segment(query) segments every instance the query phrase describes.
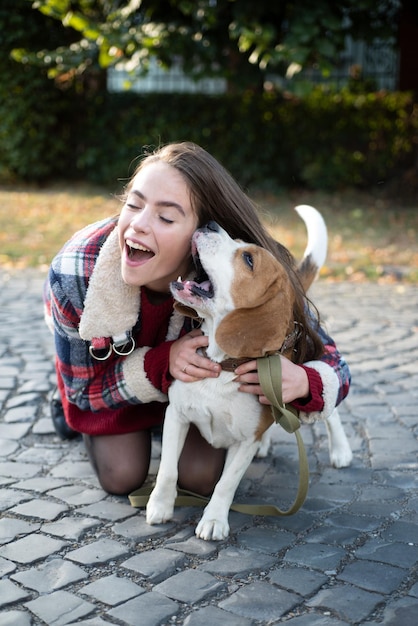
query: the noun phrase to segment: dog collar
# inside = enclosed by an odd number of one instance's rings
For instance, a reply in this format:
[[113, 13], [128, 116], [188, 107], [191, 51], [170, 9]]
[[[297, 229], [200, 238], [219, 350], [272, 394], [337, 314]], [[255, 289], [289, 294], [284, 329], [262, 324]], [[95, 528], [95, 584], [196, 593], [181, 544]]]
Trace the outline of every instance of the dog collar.
[[225, 371], [230, 372], [234, 372], [236, 368], [244, 363], [245, 363], [250, 361], [254, 359], [250, 357], [244, 357], [240, 358], [229, 358], [222, 361], [218, 364], [220, 365], [222, 370]]
[[[289, 349], [294, 347], [301, 334], [301, 324], [294, 322], [295, 326], [294, 330], [286, 336], [281, 348], [274, 354], [283, 354], [289, 350]], [[223, 371], [234, 372], [236, 368], [243, 364], [256, 359], [257, 357], [230, 357], [218, 363]], [[209, 358], [204, 347], [200, 351], [204, 357]]]

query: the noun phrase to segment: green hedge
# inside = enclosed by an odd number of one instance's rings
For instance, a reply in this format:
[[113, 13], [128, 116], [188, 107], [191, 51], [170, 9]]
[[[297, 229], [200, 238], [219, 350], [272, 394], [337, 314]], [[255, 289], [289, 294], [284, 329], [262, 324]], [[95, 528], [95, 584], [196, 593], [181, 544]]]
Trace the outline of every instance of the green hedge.
[[416, 166], [416, 148], [418, 133], [418, 107], [409, 93], [373, 93], [362, 95], [348, 92], [330, 93], [318, 88], [302, 99], [274, 94], [236, 96], [224, 95], [216, 96], [173, 94], [159, 94], [147, 95], [102, 93], [88, 97], [46, 89], [38, 94], [39, 106], [27, 106], [17, 91], [13, 95], [17, 106], [0, 104], [0, 172], [30, 181], [47, 180], [56, 177], [77, 178], [97, 183], [110, 185], [130, 175], [144, 146], [154, 146], [171, 141], [190, 140], [197, 142], [214, 154], [244, 186], [290, 187], [303, 184], [312, 188], [335, 189], [347, 186], [365, 187], [396, 178], [401, 171]]

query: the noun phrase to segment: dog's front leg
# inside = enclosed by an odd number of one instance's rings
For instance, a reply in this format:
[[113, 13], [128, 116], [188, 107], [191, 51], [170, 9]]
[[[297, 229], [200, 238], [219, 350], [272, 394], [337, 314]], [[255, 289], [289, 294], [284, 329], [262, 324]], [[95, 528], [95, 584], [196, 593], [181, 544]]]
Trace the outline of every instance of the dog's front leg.
[[332, 465], [337, 468], [341, 468], [349, 466], [352, 460], [352, 451], [342, 424], [339, 415], [338, 409], [334, 409], [330, 416], [325, 421], [328, 437], [330, 460]]
[[161, 459], [155, 486], [150, 496], [146, 510], [146, 520], [148, 524], [157, 524], [165, 522], [172, 519], [174, 511], [174, 504], [177, 492], [178, 466], [179, 459], [188, 431], [189, 425], [183, 423], [178, 420], [173, 408], [170, 404], [167, 408], [164, 422], [161, 455]]
[[211, 498], [195, 531], [197, 536], [202, 539], [209, 540], [220, 540], [226, 538], [229, 533], [229, 525], [228, 521], [229, 509], [234, 497], [236, 491], [241, 480], [252, 460], [259, 446], [259, 442], [252, 442], [245, 441], [231, 446], [228, 450], [224, 469], [220, 479], [215, 488]]

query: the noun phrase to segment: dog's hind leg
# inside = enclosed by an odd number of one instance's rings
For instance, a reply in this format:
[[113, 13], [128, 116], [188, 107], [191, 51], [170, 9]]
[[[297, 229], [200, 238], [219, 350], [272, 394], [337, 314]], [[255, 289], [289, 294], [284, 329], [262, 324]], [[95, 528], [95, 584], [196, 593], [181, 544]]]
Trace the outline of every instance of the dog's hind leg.
[[172, 412], [174, 410], [170, 404], [167, 408], [163, 429], [162, 445], [160, 466], [158, 472], [155, 486], [151, 494], [147, 505], [146, 514], [146, 520], [148, 524], [157, 524], [165, 522], [172, 519], [174, 511], [174, 504], [177, 493], [178, 467], [179, 458], [184, 445], [187, 434], [189, 428], [189, 424], [181, 423]]
[[325, 421], [328, 437], [330, 461], [333, 466], [337, 468], [341, 468], [349, 466], [352, 460], [352, 451], [342, 424], [339, 415], [338, 409], [334, 409], [332, 413]]

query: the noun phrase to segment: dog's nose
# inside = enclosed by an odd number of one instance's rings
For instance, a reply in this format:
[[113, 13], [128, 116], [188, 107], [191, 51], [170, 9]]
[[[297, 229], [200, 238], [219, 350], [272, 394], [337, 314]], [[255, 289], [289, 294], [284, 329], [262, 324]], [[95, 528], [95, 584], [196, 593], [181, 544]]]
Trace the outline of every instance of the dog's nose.
[[220, 227], [215, 221], [211, 220], [200, 229], [203, 232], [218, 232], [220, 231]]

